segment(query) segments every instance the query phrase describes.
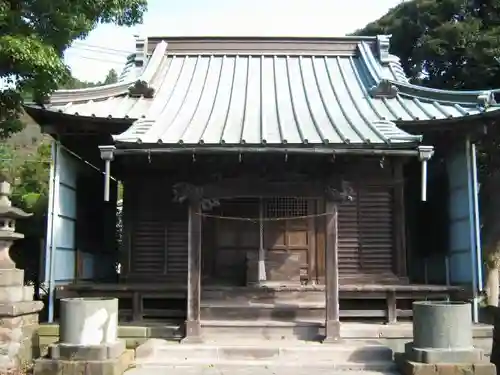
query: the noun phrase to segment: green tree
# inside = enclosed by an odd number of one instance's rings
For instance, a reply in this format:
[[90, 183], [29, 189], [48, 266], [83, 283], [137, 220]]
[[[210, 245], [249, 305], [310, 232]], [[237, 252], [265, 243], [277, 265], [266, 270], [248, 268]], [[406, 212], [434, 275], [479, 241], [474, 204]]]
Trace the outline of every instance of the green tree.
[[15, 168], [12, 162], [14, 158], [14, 151], [12, 145], [3, 142], [0, 146], [0, 173], [3, 178], [7, 179], [7, 181], [12, 182], [15, 175]]
[[72, 76], [57, 88], [60, 89], [79, 89], [98, 86], [98, 83], [85, 81], [82, 81]]
[[118, 82], [118, 76], [117, 72], [112, 68], [107, 74], [104, 81], [93, 82], [87, 81], [82, 81], [75, 77], [71, 76], [62, 84], [57, 89], [79, 89], [100, 86], [110, 84]]
[[0, 90], [0, 137], [5, 139], [11, 134], [22, 129], [22, 123], [18, 120], [22, 110], [23, 92], [28, 91], [33, 93], [33, 98], [38, 102], [43, 102], [47, 95], [69, 79], [69, 71], [62, 59], [63, 51], [76, 39], [83, 38], [100, 23], [114, 23], [121, 25], [130, 26], [141, 22], [143, 14], [147, 6], [147, 0], [26, 0], [16, 1], [0, 0], [0, 79], [2, 83]]
[[[401, 58], [402, 67], [413, 82], [431, 87], [454, 89], [483, 89], [500, 87], [500, 0], [473, 0], [469, 1], [457, 0], [415, 0], [405, 2], [393, 8], [385, 15], [354, 34], [361, 35], [392, 34], [391, 52]], [[500, 256], [500, 193], [500, 134], [496, 127], [490, 127], [488, 137], [482, 140], [479, 146], [480, 152], [481, 201], [488, 203], [481, 205], [483, 228], [482, 234], [484, 258], [487, 269], [487, 304], [498, 307]]]
[[412, 80], [431, 87], [455, 89], [480, 89], [500, 86], [500, 64], [496, 61], [500, 54], [500, 0], [485, 1], [441, 0], [414, 0], [405, 2], [393, 8], [385, 15], [354, 34], [361, 35], [391, 34], [391, 52], [400, 57], [404, 70]]
[[49, 170], [51, 155], [50, 143], [44, 142], [39, 145], [35, 155], [31, 155], [26, 158], [17, 169], [16, 180], [13, 197], [18, 205], [27, 210], [32, 210], [35, 206], [40, 197], [46, 197], [48, 194]]
[[103, 85], [111, 84], [119, 82], [118, 81], [118, 73], [113, 69], [111, 69], [108, 73], [103, 83]]

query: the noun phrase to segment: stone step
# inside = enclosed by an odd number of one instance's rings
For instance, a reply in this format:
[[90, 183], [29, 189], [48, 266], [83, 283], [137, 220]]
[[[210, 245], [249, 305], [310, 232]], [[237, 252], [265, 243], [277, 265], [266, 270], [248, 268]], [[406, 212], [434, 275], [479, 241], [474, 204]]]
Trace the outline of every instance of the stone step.
[[147, 367], [162, 365], [203, 365], [223, 365], [228, 364], [246, 366], [269, 365], [299, 365], [303, 364], [330, 365], [339, 370], [356, 370], [391, 371], [394, 367], [392, 350], [385, 346], [375, 343], [356, 342], [336, 344], [323, 344], [312, 342], [299, 341], [293, 342], [250, 340], [220, 341], [206, 342], [202, 344], [182, 344], [155, 339], [150, 340], [136, 349], [136, 366]]
[[[331, 366], [319, 366], [315, 365], [301, 366], [296, 366], [295, 364], [291, 366], [283, 365], [270, 366], [264, 365], [245, 366], [237, 365], [216, 365], [212, 366], [200, 365], [187, 366], [167, 365], [158, 366], [138, 367], [127, 371], [125, 375], [247, 375], [251, 374], [266, 375], [344, 375], [349, 371], [341, 370], [332, 370]], [[361, 375], [399, 375], [396, 371], [392, 369], [389, 371], [384, 370], [380, 371], [367, 370], [357, 371]]]
[[325, 319], [325, 304], [320, 302], [304, 302], [296, 303], [292, 302], [272, 303], [243, 303], [232, 301], [202, 302], [201, 307], [201, 318], [204, 320], [275, 320], [282, 321], [315, 320], [320, 320]]
[[220, 338], [229, 339], [236, 337], [243, 339], [278, 340], [316, 340], [321, 339], [324, 335], [324, 320], [318, 320], [284, 321], [272, 320], [202, 320], [201, 322], [203, 337], [209, 340], [215, 340]]
[[294, 302], [298, 301], [308, 303], [325, 303], [325, 292], [323, 287], [291, 287], [279, 289], [280, 288], [260, 288], [256, 287], [252, 288], [248, 287], [236, 288], [238, 287], [223, 289], [206, 289], [202, 290], [201, 298], [203, 302], [210, 303], [223, 301], [265, 303]]
[[325, 369], [328, 368], [328, 375], [333, 371], [346, 372], [364, 372], [368, 371], [372, 372], [389, 373], [393, 374], [397, 371], [397, 367], [394, 362], [390, 361], [363, 363], [347, 362], [349, 363], [317, 362], [312, 364], [306, 360], [299, 362], [292, 362], [266, 361], [244, 360], [208, 361], [204, 360], [200, 361], [180, 361], [163, 359], [159, 359], [146, 362], [136, 361], [135, 367], [145, 369], [168, 367], [178, 367], [182, 368], [189, 367], [230, 367], [241, 367], [252, 368], [265, 366], [272, 368], [286, 368], [293, 369], [299, 367], [308, 367], [312, 370], [318, 367]]

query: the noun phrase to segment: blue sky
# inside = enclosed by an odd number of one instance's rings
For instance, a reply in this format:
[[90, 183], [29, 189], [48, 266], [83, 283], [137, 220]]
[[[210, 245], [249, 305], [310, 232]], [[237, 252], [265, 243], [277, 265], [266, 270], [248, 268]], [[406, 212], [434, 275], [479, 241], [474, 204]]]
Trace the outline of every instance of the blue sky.
[[127, 55], [134, 50], [134, 34], [145, 36], [206, 36], [335, 36], [344, 35], [357, 29], [385, 14], [388, 9], [402, 2], [403, 0], [187, 0], [149, 0], [148, 11], [145, 15], [143, 24], [130, 28], [122, 28], [111, 25], [100, 25], [84, 41], [76, 41], [66, 53], [65, 59], [76, 78], [92, 81], [102, 80], [111, 68], [121, 71]]

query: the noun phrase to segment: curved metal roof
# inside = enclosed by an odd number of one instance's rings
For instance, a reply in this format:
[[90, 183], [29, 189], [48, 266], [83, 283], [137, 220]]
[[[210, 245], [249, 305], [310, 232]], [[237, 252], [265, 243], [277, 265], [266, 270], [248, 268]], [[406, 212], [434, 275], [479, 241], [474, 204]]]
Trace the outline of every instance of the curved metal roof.
[[237, 53], [222, 51], [170, 51], [166, 42], [158, 43], [136, 85], [133, 81], [89, 89], [57, 91], [51, 98], [50, 110], [73, 115], [109, 118], [127, 118], [135, 120], [129, 130], [113, 137], [117, 143], [126, 142], [196, 145], [203, 144], [321, 144], [399, 145], [418, 142], [420, 138], [407, 133], [396, 126], [395, 121], [419, 121], [440, 120], [475, 115], [497, 109], [492, 92], [473, 91], [463, 92], [430, 89], [410, 84], [402, 69], [398, 58], [388, 53], [388, 37], [381, 36], [373, 41], [362, 39], [355, 41], [352, 48], [344, 48], [339, 52], [310, 50], [245, 52]]

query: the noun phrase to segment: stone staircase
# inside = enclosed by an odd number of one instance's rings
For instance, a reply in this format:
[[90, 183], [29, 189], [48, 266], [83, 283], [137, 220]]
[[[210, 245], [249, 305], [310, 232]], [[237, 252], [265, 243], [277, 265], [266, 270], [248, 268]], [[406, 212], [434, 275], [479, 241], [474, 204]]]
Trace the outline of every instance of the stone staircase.
[[200, 312], [203, 336], [210, 340], [215, 340], [224, 338], [239, 337], [243, 339], [282, 340], [315, 340], [321, 338], [324, 333], [325, 305], [324, 291], [320, 289], [302, 290], [287, 289], [279, 290], [268, 288], [233, 288], [226, 290], [203, 290]]
[[323, 344], [316, 342], [298, 341], [277, 341], [243, 340], [233, 338], [233, 341], [214, 341], [201, 344], [184, 344], [176, 342], [158, 339], [151, 339], [136, 349], [136, 370], [144, 371], [149, 368], [152, 374], [161, 374], [162, 369], [178, 367], [205, 368], [269, 368], [293, 370], [295, 368], [327, 369], [330, 373], [334, 371], [342, 372], [346, 371], [388, 373], [395, 372], [395, 367], [392, 350], [374, 341], [357, 341], [351, 340], [336, 344]]

